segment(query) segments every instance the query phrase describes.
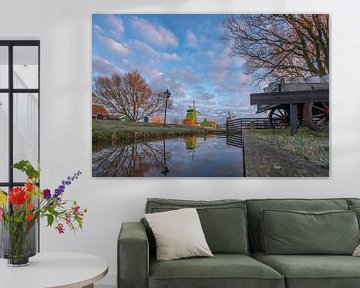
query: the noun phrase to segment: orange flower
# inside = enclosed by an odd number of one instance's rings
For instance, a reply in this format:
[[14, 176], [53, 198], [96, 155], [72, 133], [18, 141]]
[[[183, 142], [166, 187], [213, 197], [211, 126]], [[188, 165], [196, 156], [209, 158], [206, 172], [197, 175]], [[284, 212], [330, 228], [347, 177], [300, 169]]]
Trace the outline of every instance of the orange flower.
[[29, 203], [28, 205], [27, 203], [26, 209], [29, 210], [33, 209], [34, 207], [35, 206], [31, 203]]
[[19, 205], [24, 204], [25, 200], [26, 202], [25, 195], [25, 189], [21, 187], [13, 187], [10, 192], [9, 195], [9, 200], [12, 205]]
[[31, 197], [31, 195], [27, 193], [24, 195], [25, 200], [29, 200]]
[[33, 219], [33, 215], [32, 214], [28, 214], [27, 216], [26, 214], [26, 219], [27, 221], [31, 221]]
[[32, 183], [28, 182], [26, 183], [25, 184], [26, 189], [28, 192], [32, 192], [33, 190], [33, 188]]

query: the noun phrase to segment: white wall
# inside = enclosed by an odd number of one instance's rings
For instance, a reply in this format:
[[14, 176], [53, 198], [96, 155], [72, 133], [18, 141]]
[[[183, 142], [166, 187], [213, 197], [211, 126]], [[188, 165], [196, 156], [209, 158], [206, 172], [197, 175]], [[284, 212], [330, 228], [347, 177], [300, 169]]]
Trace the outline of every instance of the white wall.
[[[116, 274], [116, 240], [122, 221], [136, 221], [143, 215], [145, 199], [151, 197], [185, 198], [200, 199], [279, 197], [359, 197], [360, 159], [360, 91], [359, 87], [360, 47], [359, 31], [360, 5], [357, 0], [327, 0], [278, 1], [262, 0], [226, 0], [184, 0], [180, 1], [152, 0], [1, 0], [0, 9], [0, 39], [41, 39], [41, 157], [43, 186], [53, 187], [67, 175], [79, 169], [83, 171], [83, 175], [66, 193], [67, 197], [75, 198], [90, 210], [86, 217], [84, 231], [74, 236], [70, 233], [60, 236], [48, 229], [42, 229], [42, 241], [41, 246], [43, 251], [76, 251], [96, 254], [105, 258], [110, 264], [109, 276], [102, 283], [115, 284]], [[327, 179], [160, 179], [96, 179], [91, 176], [91, 13], [177, 13], [253, 12], [331, 12], [332, 32], [332, 40], [331, 101], [332, 105], [331, 146], [331, 177]]]

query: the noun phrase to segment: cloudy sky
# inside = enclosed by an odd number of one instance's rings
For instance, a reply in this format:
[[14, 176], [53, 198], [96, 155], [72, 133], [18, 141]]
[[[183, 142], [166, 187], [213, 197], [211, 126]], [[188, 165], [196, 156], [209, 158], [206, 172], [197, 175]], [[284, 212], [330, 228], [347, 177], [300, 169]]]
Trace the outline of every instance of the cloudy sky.
[[98, 14], [93, 16], [92, 33], [93, 31], [93, 77], [138, 70], [154, 90], [171, 90], [173, 106], [168, 112], [169, 123], [172, 119], [183, 119], [187, 109], [195, 98], [196, 104], [196, 109], [202, 113], [201, 118], [207, 118], [221, 123], [225, 122], [226, 115], [230, 112], [237, 117], [246, 117], [255, 116], [256, 107], [249, 105], [250, 98], [249, 94], [253, 92], [259, 92], [259, 88], [251, 85], [251, 76], [245, 74], [242, 59], [228, 56], [229, 50], [221, 39], [222, 29], [222, 23], [226, 15], [108, 15]]

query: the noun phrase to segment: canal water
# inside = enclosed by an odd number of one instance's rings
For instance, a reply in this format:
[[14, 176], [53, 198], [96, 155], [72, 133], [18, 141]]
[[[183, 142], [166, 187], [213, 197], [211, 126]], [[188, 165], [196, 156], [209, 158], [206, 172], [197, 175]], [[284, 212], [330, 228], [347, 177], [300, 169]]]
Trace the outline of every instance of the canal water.
[[236, 135], [229, 138], [212, 135], [203, 137], [186, 137], [150, 142], [136, 143], [128, 145], [119, 146], [105, 145], [93, 145], [92, 168], [93, 177], [203, 177], [243, 177], [244, 173], [242, 139], [241, 135]]

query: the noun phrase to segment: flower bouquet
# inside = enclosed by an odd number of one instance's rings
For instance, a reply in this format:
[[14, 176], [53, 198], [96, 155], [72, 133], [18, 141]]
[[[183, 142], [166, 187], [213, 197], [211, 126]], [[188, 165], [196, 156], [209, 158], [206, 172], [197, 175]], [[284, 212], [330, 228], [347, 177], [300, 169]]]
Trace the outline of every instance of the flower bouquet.
[[72, 176], [62, 181], [60, 185], [52, 192], [48, 189], [43, 190], [38, 187], [38, 183], [40, 178], [40, 169], [35, 169], [29, 161], [23, 160], [13, 165], [13, 167], [20, 170], [26, 174], [28, 178], [23, 187], [12, 187], [7, 195], [0, 187], [0, 224], [1, 228], [0, 251], [0, 257], [8, 259], [8, 264], [16, 266], [28, 264], [29, 257], [36, 255], [36, 224], [39, 218], [45, 218], [49, 227], [54, 227], [60, 235], [65, 232], [66, 226], [71, 231], [82, 229], [83, 219], [86, 209], [81, 209], [79, 205], [74, 201], [69, 202], [63, 199], [63, 193], [68, 185], [69, 185], [80, 176], [81, 172], [79, 171]]

